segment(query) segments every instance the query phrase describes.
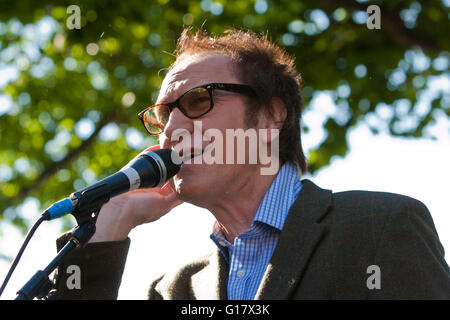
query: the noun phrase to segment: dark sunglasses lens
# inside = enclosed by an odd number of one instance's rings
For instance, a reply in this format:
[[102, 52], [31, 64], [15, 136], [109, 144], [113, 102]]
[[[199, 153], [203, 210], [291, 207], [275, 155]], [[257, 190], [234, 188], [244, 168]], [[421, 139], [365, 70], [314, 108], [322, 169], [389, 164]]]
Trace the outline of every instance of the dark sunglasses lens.
[[146, 128], [149, 133], [154, 134], [158, 134], [163, 132], [164, 128], [168, 121], [170, 114], [169, 106], [163, 105], [157, 105], [144, 112], [143, 117], [143, 121]]
[[211, 100], [210, 95], [208, 90], [204, 88], [194, 88], [186, 93], [182, 96], [179, 103], [182, 108], [187, 115], [191, 117], [198, 117], [208, 112], [211, 108]]

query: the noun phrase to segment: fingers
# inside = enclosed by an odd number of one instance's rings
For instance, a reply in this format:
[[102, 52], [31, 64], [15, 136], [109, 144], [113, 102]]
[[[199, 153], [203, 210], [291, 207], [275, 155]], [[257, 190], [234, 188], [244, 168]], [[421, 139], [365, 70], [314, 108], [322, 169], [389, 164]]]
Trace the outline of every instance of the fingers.
[[159, 192], [164, 195], [168, 195], [174, 193], [175, 193], [171, 186], [169, 181], [167, 181], [164, 185], [159, 188], [160, 190]]
[[174, 192], [170, 186], [170, 184], [171, 183], [167, 182], [165, 184], [160, 187], [152, 188], [142, 188], [133, 190], [128, 193], [132, 194], [151, 193], [157, 193], [163, 195], [167, 195]]
[[167, 202], [171, 204], [171, 209], [172, 209], [177, 206], [184, 202], [183, 201], [179, 199], [177, 194], [176, 193], [172, 191], [172, 193], [168, 194], [166, 197]]

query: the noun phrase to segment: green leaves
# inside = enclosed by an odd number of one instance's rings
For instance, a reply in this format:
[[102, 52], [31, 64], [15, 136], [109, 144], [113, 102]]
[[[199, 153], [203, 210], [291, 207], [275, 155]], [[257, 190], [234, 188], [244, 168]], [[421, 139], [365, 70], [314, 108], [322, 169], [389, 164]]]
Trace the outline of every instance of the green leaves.
[[[443, 30], [449, 30], [448, 9], [441, 1], [397, 1], [393, 3], [380, 3], [382, 21], [380, 30], [369, 30], [364, 23], [365, 11], [368, 4], [352, 1], [265, 1], [227, 0], [175, 1], [39, 1], [23, 0], [0, 4], [0, 171], [0, 215], [8, 208], [8, 221], [24, 226], [23, 219], [10, 213], [28, 197], [39, 198], [41, 209], [53, 202], [88, 184], [116, 171], [141, 149], [157, 142], [146, 134], [136, 115], [155, 100], [166, 69], [172, 62], [177, 37], [186, 26], [201, 27], [212, 33], [219, 34], [230, 28], [246, 28], [266, 33], [295, 57], [298, 70], [302, 75], [306, 111], [312, 108], [310, 104], [319, 93], [328, 92], [336, 112], [326, 116], [322, 124], [305, 123], [311, 133], [323, 129], [325, 134], [320, 143], [309, 150], [309, 170], [313, 172], [329, 163], [333, 156], [345, 156], [348, 150], [346, 135], [348, 130], [362, 121], [368, 122], [373, 131], [385, 131], [395, 135], [417, 137], [424, 135], [439, 115], [449, 115], [449, 90], [433, 81], [448, 81], [450, 39]], [[68, 5], [78, 5], [81, 10], [81, 28], [69, 30], [66, 25]], [[433, 94], [426, 95], [432, 88]]]

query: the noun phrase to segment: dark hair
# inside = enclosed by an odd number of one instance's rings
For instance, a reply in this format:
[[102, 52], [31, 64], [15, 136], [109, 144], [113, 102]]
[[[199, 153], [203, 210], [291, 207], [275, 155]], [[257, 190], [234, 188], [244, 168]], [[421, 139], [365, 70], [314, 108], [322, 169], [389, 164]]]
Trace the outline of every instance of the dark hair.
[[287, 112], [287, 116], [280, 133], [280, 163], [290, 162], [299, 166], [303, 173], [307, 171], [306, 159], [301, 144], [300, 119], [303, 105], [303, 101], [300, 90], [301, 84], [301, 77], [296, 70], [294, 59], [278, 46], [268, 39], [268, 35], [258, 35], [251, 31], [233, 30], [227, 30], [223, 36], [214, 37], [201, 30], [194, 32], [189, 29], [184, 29], [178, 40], [175, 53], [176, 59], [171, 68], [188, 56], [211, 52], [224, 54], [230, 57], [236, 68], [239, 77], [247, 84], [255, 88], [257, 99], [248, 100], [246, 123], [250, 126], [257, 122], [257, 115], [261, 108], [265, 108], [270, 113], [272, 109], [272, 99], [278, 97], [284, 102]]

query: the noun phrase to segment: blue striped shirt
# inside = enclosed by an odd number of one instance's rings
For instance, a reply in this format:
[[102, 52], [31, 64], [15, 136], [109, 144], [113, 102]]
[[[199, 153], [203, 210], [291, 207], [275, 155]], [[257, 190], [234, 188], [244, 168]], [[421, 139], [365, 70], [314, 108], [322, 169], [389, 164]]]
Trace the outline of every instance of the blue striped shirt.
[[281, 168], [277, 176], [269, 189], [265, 195], [257, 211], [249, 229], [235, 238], [234, 245], [226, 240], [217, 223], [214, 224], [213, 231], [210, 237], [219, 248], [229, 265], [229, 272], [227, 288], [228, 299], [233, 300], [249, 300], [254, 299], [262, 278], [271, 258], [290, 208], [301, 191], [302, 185], [298, 175], [296, 166], [286, 163]]

